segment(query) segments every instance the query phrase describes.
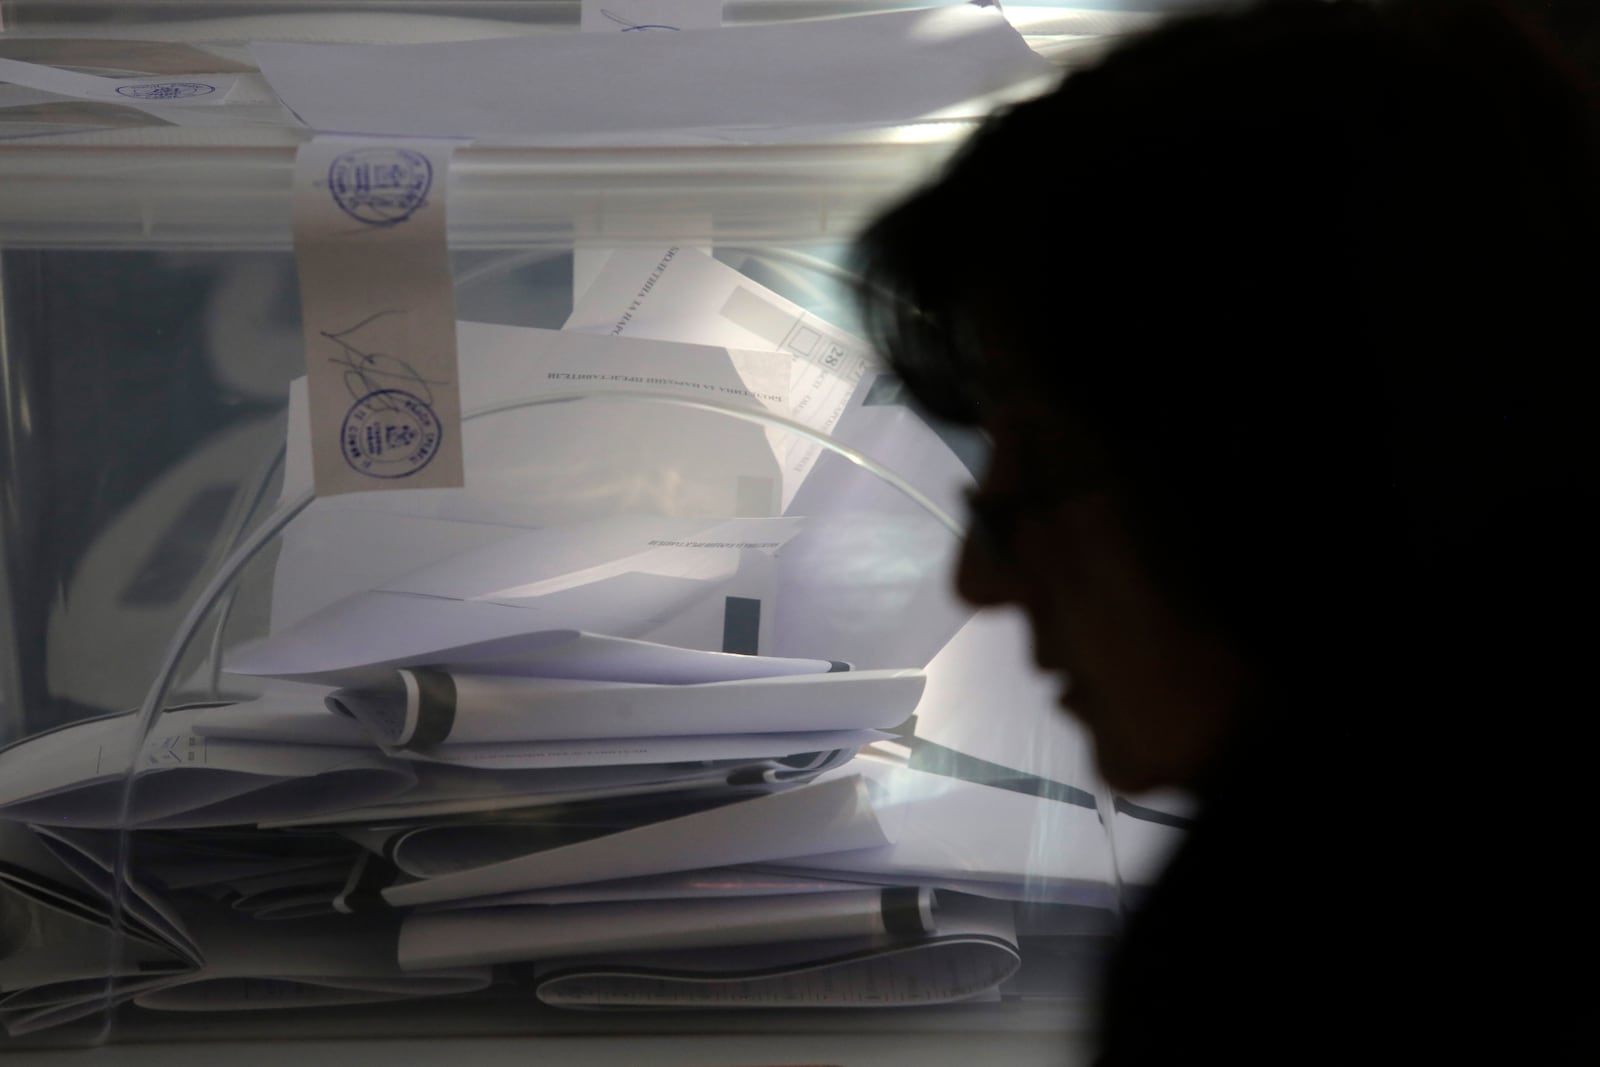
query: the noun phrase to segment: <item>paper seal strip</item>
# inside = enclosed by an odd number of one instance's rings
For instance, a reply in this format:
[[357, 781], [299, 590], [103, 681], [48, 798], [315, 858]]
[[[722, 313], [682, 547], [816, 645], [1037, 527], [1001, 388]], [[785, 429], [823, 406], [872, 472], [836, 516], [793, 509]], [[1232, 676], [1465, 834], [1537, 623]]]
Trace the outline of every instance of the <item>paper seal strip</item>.
[[318, 138], [300, 147], [296, 162], [293, 210], [295, 250], [301, 289], [314, 481], [318, 496], [370, 490], [459, 487], [464, 483], [453, 289], [447, 249], [446, 199], [453, 140]]

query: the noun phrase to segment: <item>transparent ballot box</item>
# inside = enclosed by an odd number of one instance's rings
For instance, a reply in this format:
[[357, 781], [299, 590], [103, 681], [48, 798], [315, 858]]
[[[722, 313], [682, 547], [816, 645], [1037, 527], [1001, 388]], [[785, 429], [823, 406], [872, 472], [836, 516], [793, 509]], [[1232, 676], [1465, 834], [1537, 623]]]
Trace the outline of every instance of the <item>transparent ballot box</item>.
[[[583, 40], [579, 6], [551, 3], [21, 3], [0, 4], [0, 462], [0, 1048], [207, 1040], [447, 1037], [543, 1042], [576, 1059], [593, 1035], [694, 1043], [737, 1036], [786, 1041], [790, 1063], [908, 1035], [965, 1035], [999, 1050], [1029, 1034], [1041, 1058], [1076, 1031], [1118, 914], [1182, 833], [1182, 811], [1114, 799], [1096, 780], [1085, 744], [1028, 665], [1026, 627], [1008, 614], [975, 614], [950, 591], [965, 489], [984, 460], [982, 440], [919, 415], [856, 332], [847, 244], [868, 218], [935, 167], [1018, 77], [964, 108], [846, 122], [803, 110], [761, 127], [541, 132], [362, 130], [352, 153], [401, 137], [383, 166], [303, 180], [318, 121], [262, 72], [260, 42], [379, 45], [498, 41], [507, 48]], [[331, 272], [297, 200], [345, 182], [399, 181], [399, 195], [337, 202], [358, 226], [436, 219], [432, 240], [385, 245], [360, 270]], [[1022, 8], [1003, 15], [1050, 70], [1070, 65], [1155, 17], [1150, 9]], [[879, 11], [875, 5], [726, 3], [720, 24], [743, 31]], [[409, 355], [422, 323], [421, 289], [455, 344]], [[659, 27], [620, 3], [590, 35]], [[392, 169], [431, 136], [429, 184]], [[223, 95], [212, 105], [172, 98], [186, 84]], [[413, 487], [457, 461], [457, 484]]]

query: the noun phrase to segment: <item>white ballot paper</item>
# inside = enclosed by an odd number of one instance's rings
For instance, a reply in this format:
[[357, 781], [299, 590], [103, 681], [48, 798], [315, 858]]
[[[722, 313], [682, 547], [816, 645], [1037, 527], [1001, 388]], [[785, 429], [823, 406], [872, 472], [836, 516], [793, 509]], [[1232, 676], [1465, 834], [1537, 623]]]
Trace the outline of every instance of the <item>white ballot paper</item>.
[[641, 32], [715, 28], [722, 24], [722, 0], [582, 0], [579, 28], [585, 32]]
[[975, 614], [927, 665], [927, 693], [918, 708], [917, 737], [991, 763], [1049, 780], [1093, 790], [1096, 779], [1089, 740], [1081, 727], [1059, 708], [1059, 681], [1043, 674], [1031, 663], [1028, 625], [1019, 610], [991, 609]]
[[15, 895], [87, 923], [109, 927], [112, 923], [102, 901], [83, 891], [71, 869], [60, 861], [25, 824], [0, 819], [0, 886]]
[[91, 75], [40, 64], [0, 58], [0, 81], [62, 96], [139, 107], [152, 104], [170, 107], [218, 105], [224, 103], [238, 78], [230, 74], [207, 74], [203, 76], [114, 78]]
[[[661, 504], [704, 514], [735, 512], [737, 479], [775, 475], [775, 465], [757, 429], [722, 415], [705, 415], [659, 402], [599, 405], [546, 405], [484, 416], [465, 426], [465, 452], [475, 484], [469, 489], [441, 493], [385, 494], [382, 505], [401, 513], [528, 526], [598, 517], [577, 510], [585, 499], [612, 501], [623, 491], [650, 500], [649, 485], [669, 478], [676, 489]], [[467, 411], [509, 401], [540, 401], [557, 395], [650, 393], [665, 400], [708, 401], [742, 410], [788, 412], [788, 360], [769, 351], [730, 352], [725, 345], [664, 343], [463, 321], [455, 325], [462, 408]], [[312, 485], [304, 393], [292, 388], [283, 497], [291, 500]]]
[[779, 560], [772, 652], [799, 657], [839, 656], [861, 670], [926, 665], [974, 611], [952, 590], [950, 578], [960, 550], [959, 539], [925, 514], [844, 512], [807, 516], [804, 535], [785, 548]]
[[[947, 515], [957, 517], [965, 513], [965, 493], [976, 484], [970, 468], [909, 404], [904, 386], [886, 367], [868, 365], [864, 377], [829, 431], [836, 441], [867, 456], [910, 483]], [[923, 514], [923, 508], [881, 479], [868, 475], [842, 457], [825, 453], [820, 457], [816, 470], [807, 478], [789, 507], [792, 513], [810, 515], [872, 511]]]
[[[4, 949], [0, 953], [0, 994], [9, 994], [41, 985], [102, 980], [111, 975], [136, 977], [187, 969], [186, 957], [162, 937], [127, 915], [120, 926], [115, 923], [112, 902], [93, 892], [24, 824], [0, 820], [0, 914], [6, 915]], [[0, 997], [0, 1013], [4, 1012], [4, 999]]]
[[778, 732], [883, 729], [903, 723], [916, 706], [924, 681], [921, 670], [849, 672], [670, 686], [460, 674], [408, 668], [381, 687], [339, 690], [328, 697], [329, 709], [359, 720], [383, 748], [431, 750], [445, 744]]
[[1156, 884], [1161, 873], [1186, 839], [1197, 811], [1197, 804], [1192, 796], [1175, 789], [1140, 796], [1132, 803], [1121, 798], [1113, 800], [1115, 811], [1110, 835], [1113, 861], [1123, 889], [1133, 891], [1128, 903], [1137, 905], [1139, 894]]
[[[996, 93], [1051, 76], [1054, 69], [1032, 51], [998, 11], [962, 5], [855, 17], [674, 32], [555, 34], [403, 46], [254, 43], [251, 53], [283, 103], [314, 129], [331, 132], [433, 137], [479, 137], [539, 143], [660, 143], [664, 132], [706, 130], [743, 133], [756, 140], [761, 130], [787, 126], [865, 127], [898, 123], [959, 107], [974, 115], [991, 111]], [[447, 72], [443, 77], [418, 79], [422, 69]]]
[[880, 846], [889, 842], [874, 814], [866, 783], [858, 778], [843, 778], [819, 784], [802, 786], [500, 862], [388, 888], [382, 894], [391, 904], [401, 907], [486, 896], [531, 889], [772, 860], [791, 855]]
[[491, 908], [513, 905], [562, 905], [567, 904], [771, 896], [792, 896], [808, 893], [850, 892], [872, 887], [865, 883], [769, 872], [751, 868], [724, 867], [697, 871], [690, 871], [512, 893], [465, 902], [423, 906], [418, 912], [448, 912], [462, 907]]
[[352, 864], [365, 858], [338, 838], [315, 838], [309, 835], [262, 835], [249, 826], [223, 831], [209, 831], [197, 834], [142, 835], [136, 843], [137, 862], [151, 880], [174, 892], [201, 887], [238, 887], [259, 878], [282, 878], [290, 875], [312, 879], [314, 872], [331, 866], [343, 869], [346, 877]]
[[456, 360], [454, 294], [446, 242], [445, 204], [453, 142], [318, 138], [299, 147], [295, 166], [294, 239], [307, 358], [311, 449], [317, 492], [322, 495], [382, 489], [461, 486], [463, 479], [459, 377]]
[[680, 951], [637, 952], [542, 962], [534, 968], [540, 1000], [550, 1005], [599, 1009], [658, 1008], [858, 1008], [947, 1003], [990, 994], [1016, 971], [1021, 962], [1010, 904], [940, 892], [931, 930], [922, 937], [903, 939], [890, 936], [863, 937]]
[[174, 954], [138, 939], [120, 936], [112, 930], [109, 918], [99, 923], [33, 900], [16, 897], [0, 889], [0, 908], [5, 910], [11, 935], [0, 963], [0, 1026], [5, 1023], [8, 997], [42, 986], [97, 985], [104, 987], [109, 979], [138, 980], [165, 973], [183, 973], [190, 966]]
[[[925, 495], [947, 516], [959, 515], [973, 476], [941, 438], [899, 399], [893, 378], [879, 369], [865, 343], [706, 254], [682, 247], [613, 250], [570, 316], [565, 329], [603, 335], [720, 344], [744, 349], [765, 348], [790, 359], [790, 417], [881, 463]], [[781, 435], [784, 511], [808, 517], [807, 535], [786, 552], [780, 572], [778, 645], [786, 654], [813, 656], [826, 647], [847, 648], [858, 666], [924, 665], [971, 614], [947, 589], [959, 539], [915, 501], [875, 475], [795, 435]]]
[[[490, 761], [480, 767], [469, 763], [418, 761], [412, 764], [420, 780], [419, 788], [387, 803], [305, 817], [261, 821], [262, 827], [393, 825], [421, 819], [493, 817], [496, 813], [517, 814], [571, 804], [654, 796], [669, 800], [671, 794], [727, 790], [731, 792], [811, 780], [821, 772], [846, 763], [873, 735], [848, 735], [855, 743], [783, 757], [747, 757], [738, 759], [685, 761], [673, 764], [656, 763], [518, 767], [513, 759], [508, 766]], [[428, 781], [428, 773], [441, 771], [474, 777], [438, 785]], [[807, 735], [825, 740], [838, 740], [838, 735]]]
[[[275, 689], [253, 700], [203, 709], [196, 717], [193, 726], [195, 734], [208, 738], [370, 750], [373, 742], [364, 727], [347, 717], [329, 714], [324, 703], [330, 689], [324, 686], [301, 685], [270, 680]], [[262, 680], [250, 679], [257, 684]]]
[[173, 710], [157, 717], [147, 737], [139, 737], [139, 715], [131, 713], [89, 720], [35, 736], [0, 751], [0, 817], [82, 827], [120, 827], [126, 778], [137, 775], [130, 796], [127, 826], [194, 827], [253, 822], [266, 817], [309, 814], [375, 802], [404, 792], [415, 780], [405, 764], [384, 758], [379, 752], [208, 738], [195, 732], [194, 725], [203, 708]]
[[[692, 684], [846, 671], [850, 665], [840, 661], [713, 652], [572, 630], [551, 630], [519, 634], [510, 638], [420, 652], [400, 663], [327, 672], [305, 680], [332, 685], [358, 685], [371, 680], [383, 681], [394, 668], [427, 666], [445, 672], [525, 678], [551, 678], [650, 684]], [[304, 691], [295, 697], [285, 692], [266, 694], [254, 703], [253, 717], [268, 717], [279, 711], [292, 716], [296, 708], [321, 707], [325, 690], [279, 681], [275, 684]], [[348, 723], [340, 723], [337, 733], [349, 734]], [[246, 656], [237, 660], [248, 665], [253, 660]], [[247, 736], [220, 733], [212, 732], [212, 736]]]
[[[670, 822], [680, 829], [690, 825], [681, 821], [725, 805], [776, 794], [762, 783], [728, 781], [711, 788], [669, 796], [645, 792], [613, 798], [602, 804], [566, 805], [503, 814], [471, 815], [460, 818], [392, 828], [351, 826], [343, 834], [411, 878], [428, 879], [479, 869], [626, 832], [632, 833]], [[495, 894], [491, 899], [471, 898], [446, 905], [454, 907], [497, 906], [508, 894]], [[823, 754], [818, 761], [839, 767], [845, 761]]]
[[[595, 336], [462, 322], [457, 327], [463, 407], [469, 412], [494, 404], [525, 404], [468, 420], [462, 429], [472, 487], [347, 495], [317, 500], [285, 530], [274, 579], [272, 625], [280, 630], [323, 607], [449, 557], [536, 527], [565, 526], [627, 514], [763, 516], [778, 513], [780, 466], [763, 428], [722, 413], [685, 406], [683, 402], [706, 401], [746, 411], [787, 410], [788, 360], [775, 353], [733, 353], [721, 348]], [[312, 487], [305, 389], [292, 386], [283, 496], [294, 500]], [[648, 392], [650, 401], [623, 396]], [[582, 394], [582, 402], [554, 402]]]
[[112, 900], [119, 902], [121, 921], [137, 936], [163, 946], [188, 961], [198, 958], [198, 950], [177, 907], [157, 890], [147, 873], [135, 867], [121, 867], [120, 862], [120, 837], [117, 831], [82, 829], [36, 824], [31, 827], [41, 843], [93, 894], [103, 901], [108, 915], [116, 914]]
[[[23, 953], [26, 970], [11, 971], [9, 950], [0, 961], [0, 1025], [14, 1036], [94, 1016], [128, 1000], [152, 996], [146, 1007], [197, 1010], [338, 1004], [436, 995], [482, 989], [491, 978], [485, 969], [401, 971], [397, 961], [398, 922], [388, 915], [289, 920], [296, 885], [314, 888], [340, 866], [331, 860], [343, 850], [346, 870], [360, 851], [343, 842], [265, 838], [242, 830], [193, 834], [140, 834], [128, 840], [116, 830], [90, 830], [0, 822], [0, 891], [20, 892], [46, 922], [41, 951]], [[231, 908], [168, 883], [225, 885], [240, 892], [245, 906]], [[337, 886], [324, 885], [323, 913]], [[264, 914], [276, 918], [269, 927], [257, 921]], [[131, 862], [124, 864], [124, 845], [131, 846]], [[271, 874], [273, 861], [286, 869]]]
[[849, 775], [869, 777], [878, 787], [876, 806], [891, 843], [856, 851], [831, 850], [822, 855], [785, 859], [772, 866], [793, 873], [955, 888], [1001, 899], [1049, 901], [1103, 907], [1114, 905], [1116, 881], [1105, 831], [1093, 809], [913, 770], [867, 758], [851, 762]]
[[[232, 134], [261, 132], [278, 144], [297, 137], [303, 126], [278, 100], [262, 77], [252, 74], [177, 73], [152, 77], [96, 79], [110, 83], [110, 96], [106, 86], [82, 85], [86, 92], [65, 94], [0, 82], [0, 141], [86, 134], [92, 140], [103, 131], [136, 131], [135, 140], [148, 131], [150, 144], [170, 143], [172, 128], [227, 131]], [[0, 47], [22, 39], [6, 37]], [[46, 67], [54, 74], [69, 73]], [[214, 59], [215, 64], [237, 65]]]
[[[864, 341], [815, 316], [707, 254], [681, 245], [662, 249], [632, 248], [614, 250], [577, 302], [563, 329], [574, 332], [726, 346], [730, 349], [781, 353], [789, 362], [788, 416], [824, 434], [834, 429], [873, 357]], [[788, 507], [821, 452], [819, 446], [793, 435], [781, 435], [784, 508]]]
[[184, 972], [140, 976], [110, 985], [101, 979], [33, 986], [0, 1000], [0, 1020], [15, 1035], [89, 1017], [130, 999], [144, 1007], [163, 1010], [239, 1010], [366, 1003], [472, 991], [489, 985], [490, 973], [482, 968], [406, 972], [399, 968], [396, 957], [397, 925], [392, 918], [350, 917], [286, 920], [273, 925], [273, 936], [264, 937], [256, 920], [221, 909], [193, 910], [186, 918], [196, 950]]
[[236, 895], [228, 902], [233, 910], [256, 919], [308, 918], [333, 913], [332, 902], [344, 888], [352, 873], [352, 863], [348, 860], [230, 881], [229, 887]]
[[406, 969], [437, 968], [542, 960], [583, 954], [716, 947], [852, 937], [920, 938], [934, 931], [933, 891], [925, 889], [893, 887], [788, 895], [495, 907], [413, 914], [403, 921], [399, 949], [400, 965]]
[[[406, 765], [417, 777], [416, 785], [372, 808], [450, 802], [461, 797], [441, 795], [433, 773], [448, 774], [451, 766], [504, 772], [527, 779], [512, 792], [526, 794], [534, 781], [548, 783], [551, 790], [588, 789], [649, 777], [646, 766], [689, 763], [703, 769], [722, 763], [755, 760], [782, 760], [803, 754], [857, 748], [892, 735], [874, 730], [805, 730], [786, 732], [743, 732], [712, 735], [444, 745], [427, 752], [405, 751]], [[330, 689], [305, 686], [313, 696], [309, 702], [259, 700], [200, 709], [191, 727], [197, 737], [298, 746], [371, 750], [373, 742], [365, 727], [352, 718], [328, 712], [323, 702]], [[585, 774], [584, 785], [560, 772]]]
[[151, 39], [147, 40], [120, 36], [67, 36], [14, 34], [0, 42], [0, 52], [10, 59], [94, 72], [106, 76], [152, 75], [175, 76], [221, 72], [245, 73], [254, 69], [251, 65], [231, 58], [225, 58], [199, 45], [170, 40]]
[[284, 921], [267, 937], [249, 917], [218, 914], [193, 917], [188, 922], [205, 962], [187, 979], [137, 996], [136, 1003], [143, 1007], [167, 1010], [239, 1010], [360, 1003], [465, 992], [486, 987], [491, 979], [487, 969], [399, 968], [397, 958], [397, 930], [389, 917], [344, 916]]
[[457, 766], [502, 770], [610, 766], [780, 758], [837, 750], [856, 750], [866, 744], [891, 736], [878, 731], [810, 731], [783, 733], [754, 733], [648, 738], [591, 739], [444, 745], [426, 752], [408, 751], [401, 754], [409, 760], [447, 763]]
[[760, 651], [759, 647], [726, 650], [731, 610], [750, 645], [760, 645], [760, 600], [771, 598], [770, 557], [800, 529], [794, 519], [701, 519], [625, 516], [536, 531], [457, 556], [332, 605], [291, 627], [234, 653], [224, 665], [231, 672], [311, 681], [360, 668], [390, 668], [452, 649], [561, 629], [592, 631], [627, 637], [654, 637], [666, 643], [716, 651]]

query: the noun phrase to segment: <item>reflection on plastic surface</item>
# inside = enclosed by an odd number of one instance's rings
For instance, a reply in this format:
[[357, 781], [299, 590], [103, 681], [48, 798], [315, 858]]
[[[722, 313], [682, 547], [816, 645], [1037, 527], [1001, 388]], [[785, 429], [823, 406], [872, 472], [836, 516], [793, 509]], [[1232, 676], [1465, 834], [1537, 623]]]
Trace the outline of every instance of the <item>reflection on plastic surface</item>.
[[96, 708], [121, 708], [130, 705], [149, 682], [153, 663], [226, 547], [193, 520], [201, 517], [215, 522], [213, 533], [220, 534], [240, 520], [257, 456], [270, 455], [283, 430], [276, 420], [251, 420], [197, 444], [189, 454], [162, 474], [103, 530], [74, 568], [64, 595], [50, 607], [47, 676], [52, 693]]
[[[677, 245], [660, 248], [628, 248], [613, 250], [577, 298], [565, 330], [598, 335], [724, 346], [730, 349], [769, 352], [779, 357], [784, 365], [785, 414], [824, 434], [833, 431], [872, 359], [865, 343], [702, 252]], [[787, 509], [819, 458], [820, 446], [790, 434], [779, 434], [772, 440], [783, 470], [782, 506]]]

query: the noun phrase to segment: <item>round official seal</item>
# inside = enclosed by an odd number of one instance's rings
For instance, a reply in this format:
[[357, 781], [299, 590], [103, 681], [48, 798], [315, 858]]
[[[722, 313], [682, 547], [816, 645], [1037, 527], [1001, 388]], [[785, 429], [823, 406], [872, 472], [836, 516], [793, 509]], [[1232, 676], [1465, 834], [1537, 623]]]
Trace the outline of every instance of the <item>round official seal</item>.
[[361, 473], [380, 478], [405, 478], [424, 468], [436, 455], [441, 442], [442, 431], [438, 418], [427, 403], [404, 390], [386, 389], [372, 392], [361, 398], [345, 416], [340, 433], [341, 451], [347, 463]]
[[390, 147], [370, 147], [343, 153], [333, 160], [328, 171], [328, 187], [336, 205], [354, 219], [372, 225], [392, 225], [404, 221], [424, 203], [430, 190], [433, 176], [431, 164], [425, 155], [409, 149]]
[[216, 87], [210, 84], [195, 82], [165, 82], [161, 83], [143, 83], [117, 86], [114, 92], [125, 97], [147, 100], [161, 100], [180, 99], [206, 95], [216, 91]]

